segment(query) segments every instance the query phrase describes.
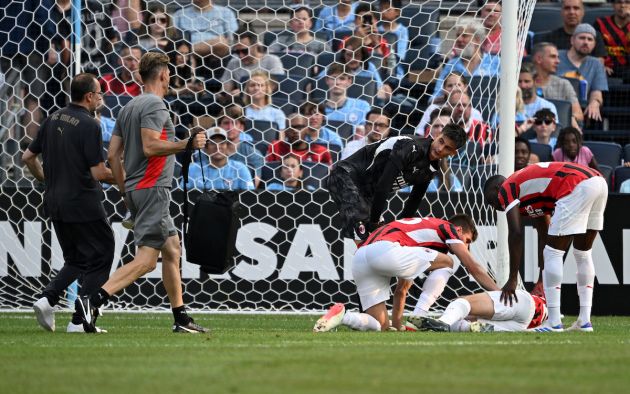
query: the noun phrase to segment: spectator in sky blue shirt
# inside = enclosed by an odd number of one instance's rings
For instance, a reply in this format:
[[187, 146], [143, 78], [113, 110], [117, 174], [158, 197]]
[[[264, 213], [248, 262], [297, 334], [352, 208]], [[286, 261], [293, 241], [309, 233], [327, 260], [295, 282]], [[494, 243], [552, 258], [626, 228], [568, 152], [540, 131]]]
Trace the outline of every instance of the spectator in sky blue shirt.
[[[200, 163], [197, 155], [195, 155], [196, 162], [191, 164], [189, 171], [189, 178], [187, 186], [190, 189], [194, 188], [206, 190], [254, 190], [254, 183], [251, 174], [246, 165], [240, 162], [229, 159], [226, 153], [229, 142], [227, 139], [227, 132], [219, 127], [215, 127], [207, 131], [209, 139]], [[180, 183], [183, 189], [183, 179]]]
[[480, 48], [486, 37], [486, 29], [482, 26], [476, 27], [470, 42], [464, 47], [459, 55], [453, 58], [445, 64], [438, 78], [437, 79], [432, 99], [436, 97], [442, 90], [442, 85], [445, 78], [451, 73], [456, 72], [469, 79], [474, 76], [498, 76], [500, 72], [500, 57], [483, 52]]
[[339, 0], [339, 4], [332, 6], [325, 6], [320, 13], [315, 23], [314, 32], [324, 32], [328, 34], [329, 39], [332, 38], [334, 32], [348, 31], [349, 34], [354, 29], [355, 9], [358, 3], [351, 0]]
[[365, 124], [366, 115], [371, 110], [370, 106], [366, 101], [347, 97], [347, 90], [352, 83], [353, 79], [352, 75], [346, 71], [346, 67], [337, 63], [333, 63], [327, 70], [326, 83], [328, 87], [327, 98], [325, 106], [325, 114], [328, 120], [338, 121], [354, 125], [354, 127]]
[[200, 56], [213, 55], [219, 57], [224, 57], [229, 54], [232, 35], [238, 30], [238, 23], [234, 12], [228, 8], [212, 4], [212, 0], [194, 0], [191, 4], [178, 11], [174, 15], [174, 23], [177, 28], [190, 36], [190, 40], [193, 45], [193, 52]]
[[341, 148], [343, 148], [344, 144], [342, 139], [339, 134], [327, 127], [323, 126], [325, 117], [325, 105], [321, 104], [317, 105], [311, 102], [305, 102], [299, 109], [299, 113], [307, 118], [308, 121], [309, 131], [306, 137], [306, 141], [324, 145], [336, 145]]

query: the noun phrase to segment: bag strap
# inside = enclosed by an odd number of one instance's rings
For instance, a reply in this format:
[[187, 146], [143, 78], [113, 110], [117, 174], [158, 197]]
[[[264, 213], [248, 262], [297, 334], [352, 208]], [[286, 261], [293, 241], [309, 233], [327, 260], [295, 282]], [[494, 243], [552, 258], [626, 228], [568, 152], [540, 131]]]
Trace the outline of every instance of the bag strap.
[[[182, 166], [182, 173], [184, 194], [183, 203], [183, 237], [185, 242], [187, 238], [188, 216], [188, 207], [189, 203], [188, 194], [188, 186], [187, 188], [188, 181], [189, 169], [192, 159], [193, 150], [192, 145], [195, 137], [201, 130], [197, 131], [193, 131], [190, 136], [187, 144], [185, 150]], [[198, 149], [199, 153], [199, 157], [201, 166], [204, 189], [205, 191], [205, 177], [203, 173], [203, 167], [202, 162], [201, 149]]]

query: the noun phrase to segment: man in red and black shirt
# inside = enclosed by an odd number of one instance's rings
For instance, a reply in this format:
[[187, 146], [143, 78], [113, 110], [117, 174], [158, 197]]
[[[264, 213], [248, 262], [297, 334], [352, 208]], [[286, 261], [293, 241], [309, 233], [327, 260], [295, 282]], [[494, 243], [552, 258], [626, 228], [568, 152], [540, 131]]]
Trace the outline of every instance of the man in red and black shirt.
[[503, 288], [502, 301], [511, 304], [517, 297], [515, 293], [518, 279], [518, 272], [523, 250], [523, 239], [521, 221], [521, 216], [528, 216], [532, 218], [539, 234], [539, 239], [545, 239], [544, 256], [543, 283], [549, 311], [549, 329], [555, 331], [563, 331], [560, 315], [560, 290], [562, 279], [564, 255], [573, 241], [574, 253], [577, 264], [577, 284], [580, 301], [580, 314], [577, 321], [571, 326], [570, 330], [593, 331], [590, 319], [594, 279], [595, 275], [592, 257], [592, 246], [598, 231], [603, 230], [603, 216], [608, 194], [608, 185], [600, 173], [588, 167], [573, 163], [554, 162], [532, 164], [506, 178], [498, 174], [489, 178], [484, 187], [484, 196], [489, 205], [498, 210], [506, 212], [509, 230], [510, 272], [508, 281]]
[[424, 272], [429, 271], [416, 307], [413, 314], [418, 317], [426, 316], [430, 307], [441, 294], [449, 278], [458, 269], [452, 259], [446, 255], [449, 251], [456, 255], [478, 282], [482, 286], [488, 290], [500, 290], [496, 284], [479, 263], [477, 263], [468, 250], [468, 245], [476, 239], [477, 231], [474, 223], [469, 216], [462, 214], [454, 216], [447, 221], [435, 218], [410, 218], [398, 220], [377, 228], [359, 247], [353, 260], [352, 271], [364, 314], [344, 311], [343, 304], [335, 304], [325, 316], [320, 319], [315, 327], [315, 331], [327, 331], [339, 324], [343, 324], [358, 330], [387, 329], [390, 324], [385, 303], [390, 297], [390, 282], [392, 277], [398, 278], [391, 319], [394, 328], [399, 329], [407, 293], [415, 278]]
[[294, 114], [289, 116], [287, 129], [285, 131], [285, 140], [275, 140], [268, 148], [266, 158], [266, 162], [278, 161], [282, 161], [285, 156], [289, 154], [293, 154], [297, 156], [304, 162], [318, 162], [330, 165], [332, 164], [332, 157], [329, 150], [325, 146], [317, 144], [311, 144], [305, 140], [309, 130], [308, 119], [301, 115]]
[[105, 74], [100, 80], [101, 88], [105, 94], [114, 95], [139, 96], [142, 92], [142, 88], [138, 81], [142, 81], [139, 75], [139, 65], [142, 54], [141, 48], [137, 47], [123, 47], [120, 53], [120, 62], [121, 67], [119, 73], [115, 73]]
[[615, 0], [613, 7], [614, 12], [613, 15], [597, 18], [594, 24], [595, 29], [599, 32], [602, 37], [609, 55], [605, 58], [605, 65], [607, 73], [610, 77], [625, 78], [630, 77], [630, 0]]

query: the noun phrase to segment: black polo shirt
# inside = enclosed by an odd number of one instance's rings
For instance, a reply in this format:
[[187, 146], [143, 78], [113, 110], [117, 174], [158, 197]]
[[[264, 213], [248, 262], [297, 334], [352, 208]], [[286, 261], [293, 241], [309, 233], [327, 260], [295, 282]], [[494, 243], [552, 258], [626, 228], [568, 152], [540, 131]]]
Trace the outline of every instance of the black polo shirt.
[[29, 150], [37, 154], [42, 153], [45, 179], [44, 209], [52, 220], [73, 223], [94, 221], [107, 217], [102, 203], [103, 197], [102, 185], [91, 176], [90, 168], [104, 161], [101, 130], [99, 123], [86, 108], [71, 103], [66, 107], [55, 112], [44, 121], [35, 140], [29, 145]]

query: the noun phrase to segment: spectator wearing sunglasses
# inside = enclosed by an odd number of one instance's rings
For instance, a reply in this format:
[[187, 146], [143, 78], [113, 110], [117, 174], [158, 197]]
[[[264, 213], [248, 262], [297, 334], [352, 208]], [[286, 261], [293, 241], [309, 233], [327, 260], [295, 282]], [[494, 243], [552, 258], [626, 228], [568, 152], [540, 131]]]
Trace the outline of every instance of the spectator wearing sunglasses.
[[285, 72], [281, 60], [276, 55], [266, 54], [260, 47], [257, 40], [257, 35], [252, 32], [246, 31], [239, 34], [239, 39], [232, 47], [232, 58], [228, 63], [225, 71], [219, 80], [223, 83], [224, 91], [236, 95], [240, 94], [239, 84], [242, 79], [250, 77], [251, 72], [258, 69], [263, 70], [272, 75], [283, 75]]
[[553, 150], [555, 147], [557, 142], [557, 138], [552, 136], [556, 130], [556, 117], [554, 113], [547, 108], [543, 108], [535, 113], [534, 118], [534, 122], [533, 129], [537, 137], [529, 140], [531, 142], [549, 145]]

